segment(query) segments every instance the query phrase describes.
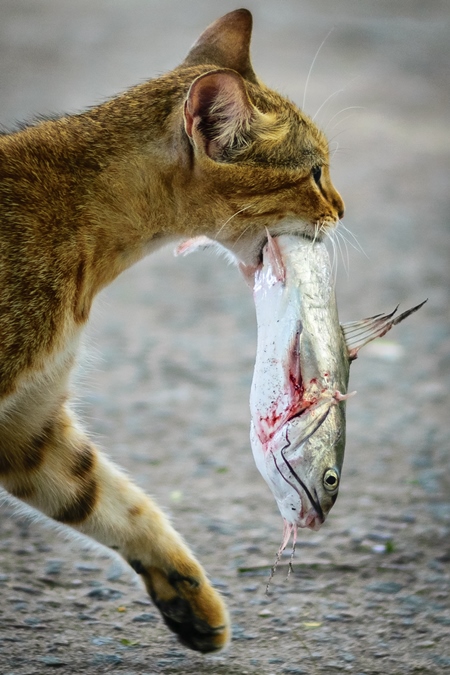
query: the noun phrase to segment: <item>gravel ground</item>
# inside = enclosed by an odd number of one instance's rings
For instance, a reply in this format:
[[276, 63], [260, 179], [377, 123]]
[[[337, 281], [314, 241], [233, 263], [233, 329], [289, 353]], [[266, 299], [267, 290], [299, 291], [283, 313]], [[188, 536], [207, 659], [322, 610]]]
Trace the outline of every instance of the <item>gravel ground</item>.
[[[248, 398], [256, 345], [254, 310], [250, 293], [234, 268], [206, 253], [175, 260], [170, 250], [161, 251], [132, 268], [97, 300], [76, 385], [78, 407], [94, 437], [171, 515], [230, 604], [235, 638], [227, 653], [205, 657], [185, 651], [165, 629], [134, 574], [105, 551], [27, 515], [10, 501], [0, 506], [0, 670], [3, 675], [33, 675], [57, 670], [61, 673], [186, 674], [317, 674], [341, 671], [362, 675], [450, 672], [449, 542], [450, 514], [448, 385], [450, 366], [449, 301], [449, 112], [450, 10], [447, 0], [314, 0], [246, 0], [255, 17], [254, 66], [263, 79], [301, 104], [309, 67], [323, 39], [333, 27], [314, 65], [306, 96], [306, 111], [317, 115], [332, 140], [334, 181], [347, 203], [346, 225], [357, 237], [367, 256], [348, 246], [339, 257], [337, 288], [341, 317], [347, 321], [430, 298], [426, 306], [379, 343], [366, 348], [352, 368], [351, 385], [359, 394], [348, 403], [348, 442], [341, 495], [320, 532], [301, 532], [294, 573], [286, 580], [287, 559], [280, 566], [266, 597], [266, 580], [281, 537], [281, 520], [275, 503], [253, 464], [248, 437]], [[0, 118], [6, 126], [37, 113], [79, 110], [178, 63], [203, 28], [213, 19], [237, 6], [228, 0], [192, 0], [188, 3], [157, 0], [0, 0]]]

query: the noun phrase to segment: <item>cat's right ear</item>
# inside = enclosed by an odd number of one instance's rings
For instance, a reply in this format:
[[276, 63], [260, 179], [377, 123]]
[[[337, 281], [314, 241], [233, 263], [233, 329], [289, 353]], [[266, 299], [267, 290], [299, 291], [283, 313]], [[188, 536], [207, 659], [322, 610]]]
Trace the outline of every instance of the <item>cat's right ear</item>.
[[183, 64], [185, 66], [192, 66], [210, 64], [222, 68], [231, 69], [237, 72], [247, 80], [253, 83], [257, 83], [257, 78], [252, 67], [250, 57], [250, 45], [252, 29], [252, 15], [247, 9], [238, 9], [227, 14], [218, 19], [205, 30], [191, 49]]
[[248, 97], [242, 77], [232, 70], [217, 70], [199, 76], [191, 85], [184, 107], [184, 114], [185, 130], [191, 141], [197, 149], [204, 152], [213, 160], [219, 161], [244, 144], [249, 136], [250, 124], [255, 112], [254, 108]]

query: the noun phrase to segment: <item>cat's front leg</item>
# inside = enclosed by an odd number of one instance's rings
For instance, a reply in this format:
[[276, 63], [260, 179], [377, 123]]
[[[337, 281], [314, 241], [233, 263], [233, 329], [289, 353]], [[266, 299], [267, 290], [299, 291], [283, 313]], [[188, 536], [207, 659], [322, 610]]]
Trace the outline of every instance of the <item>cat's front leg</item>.
[[222, 598], [209, 582], [202, 568], [157, 505], [101, 454], [80, 429], [70, 410], [63, 406], [46, 422], [40, 433], [8, 450], [3, 448], [0, 464], [0, 477], [2, 485], [11, 493], [59, 522], [70, 526], [119, 552], [142, 578], [153, 601], [160, 611], [167, 626], [176, 633], [183, 644], [201, 652], [215, 651], [224, 647], [229, 641], [229, 617]]

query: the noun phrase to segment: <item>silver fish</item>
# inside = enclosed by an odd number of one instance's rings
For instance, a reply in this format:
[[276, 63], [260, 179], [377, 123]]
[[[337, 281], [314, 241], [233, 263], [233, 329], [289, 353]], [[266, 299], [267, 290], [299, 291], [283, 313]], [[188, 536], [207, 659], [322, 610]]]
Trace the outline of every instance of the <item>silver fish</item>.
[[256, 465], [272, 491], [284, 521], [283, 541], [279, 553], [284, 549], [292, 536], [295, 544], [298, 527], [307, 527], [316, 530], [322, 525], [338, 494], [345, 449], [345, 401], [351, 394], [347, 393], [350, 364], [362, 346], [376, 337], [381, 337], [396, 324], [421, 307], [424, 302], [394, 318], [395, 311], [387, 315], [382, 314], [340, 326], [329, 257], [324, 244], [296, 236], [283, 235], [273, 239], [269, 236], [263, 254], [263, 265], [255, 272], [253, 293], [256, 310], [258, 330], [257, 352], [250, 398], [251, 421], [251, 444]]

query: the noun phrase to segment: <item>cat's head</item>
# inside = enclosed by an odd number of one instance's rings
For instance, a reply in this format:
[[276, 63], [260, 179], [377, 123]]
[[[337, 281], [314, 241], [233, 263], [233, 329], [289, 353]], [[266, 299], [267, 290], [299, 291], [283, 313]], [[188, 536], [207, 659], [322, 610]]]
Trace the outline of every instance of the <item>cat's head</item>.
[[312, 120], [290, 101], [265, 86], [257, 78], [250, 63], [251, 13], [243, 9], [229, 13], [211, 25], [194, 45], [180, 69], [203, 66], [206, 70], [192, 81], [184, 106], [184, 129], [190, 142], [193, 168], [199, 193], [206, 192], [215, 204], [212, 229], [203, 232], [232, 251], [247, 264], [257, 264], [266, 238], [266, 228], [273, 234], [289, 232], [320, 238], [343, 217], [344, 203], [330, 180], [328, 142]]

